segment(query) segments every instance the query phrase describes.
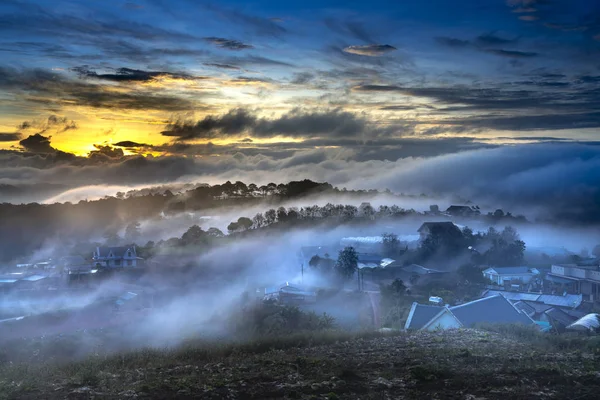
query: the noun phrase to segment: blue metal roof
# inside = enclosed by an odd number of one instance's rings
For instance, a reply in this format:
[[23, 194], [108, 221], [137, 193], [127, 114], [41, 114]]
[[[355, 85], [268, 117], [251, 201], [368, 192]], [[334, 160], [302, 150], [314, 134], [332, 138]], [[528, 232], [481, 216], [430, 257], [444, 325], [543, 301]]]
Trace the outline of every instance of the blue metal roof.
[[552, 295], [532, 293], [511, 292], [507, 291], [489, 290], [483, 294], [483, 297], [489, 297], [501, 294], [506, 298], [514, 302], [519, 301], [529, 301], [543, 303], [547, 305], [574, 308], [576, 308], [580, 306], [583, 300], [581, 294], [577, 295], [573, 294], [559, 295]]
[[445, 308], [441, 306], [423, 305], [415, 302], [412, 306], [409, 316], [405, 325], [405, 329], [420, 329], [439, 313]]
[[529, 274], [533, 273], [532, 268], [525, 266], [519, 266], [517, 267], [492, 267], [491, 269], [495, 270], [498, 274], [502, 275], [511, 274]]
[[509, 292], [494, 290], [488, 290], [484, 295], [484, 297], [491, 297], [496, 295], [501, 294], [508, 299], [512, 301], [520, 301], [524, 300], [531, 301], [535, 301], [539, 298], [540, 294], [532, 293]]
[[549, 281], [551, 282], [565, 284], [570, 284], [575, 283], [580, 279], [575, 278], [571, 278], [571, 279], [564, 277], [560, 277], [555, 275], [549, 274], [547, 274], [545, 278]]
[[47, 278], [47, 276], [41, 275], [32, 275], [21, 279], [24, 281], [30, 281], [34, 282], [42, 279]]
[[568, 294], [563, 296], [559, 295], [540, 295], [537, 301], [546, 304], [555, 306], [559, 306], [572, 308], [576, 308], [580, 306], [583, 300], [582, 296], [581, 294], [577, 295], [573, 294]]
[[506, 298], [501, 295], [488, 297], [470, 302], [462, 305], [451, 307], [449, 309], [465, 327], [470, 327], [479, 323], [504, 323], [508, 324], [512, 323], [531, 324], [534, 322], [528, 316], [515, 308]]

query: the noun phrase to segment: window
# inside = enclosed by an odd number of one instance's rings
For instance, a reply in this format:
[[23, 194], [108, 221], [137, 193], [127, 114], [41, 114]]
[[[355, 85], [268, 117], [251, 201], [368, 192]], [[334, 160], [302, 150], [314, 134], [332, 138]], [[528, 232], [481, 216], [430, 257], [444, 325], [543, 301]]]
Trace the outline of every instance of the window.
[[127, 263], [128, 266], [132, 266], [133, 263], [132, 260], [128, 260]]
[[127, 256], [127, 257], [131, 258], [132, 256], [132, 255], [131, 251], [128, 251]]

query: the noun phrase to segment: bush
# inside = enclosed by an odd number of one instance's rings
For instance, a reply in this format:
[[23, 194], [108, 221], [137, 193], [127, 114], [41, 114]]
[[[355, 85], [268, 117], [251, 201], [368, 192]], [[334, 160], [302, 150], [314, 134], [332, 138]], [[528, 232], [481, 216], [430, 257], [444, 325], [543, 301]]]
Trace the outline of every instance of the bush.
[[267, 335], [272, 336], [289, 334], [297, 332], [311, 332], [331, 329], [335, 327], [335, 322], [334, 318], [326, 314], [319, 315], [313, 312], [306, 312], [301, 310], [297, 307], [280, 305], [273, 303], [265, 303], [244, 310], [232, 317], [235, 333], [243, 335]]

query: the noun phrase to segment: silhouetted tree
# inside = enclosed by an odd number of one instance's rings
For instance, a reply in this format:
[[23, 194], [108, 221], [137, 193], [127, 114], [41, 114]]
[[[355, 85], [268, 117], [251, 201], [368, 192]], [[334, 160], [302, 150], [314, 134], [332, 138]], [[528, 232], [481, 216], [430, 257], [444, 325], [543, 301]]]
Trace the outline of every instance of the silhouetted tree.
[[277, 220], [281, 222], [285, 222], [287, 219], [288, 214], [285, 208], [285, 207], [282, 206], [277, 209]]
[[125, 230], [125, 240], [130, 243], [134, 243], [140, 236], [141, 235], [140, 224], [137, 222], [133, 222], [129, 224], [128, 224]]
[[245, 230], [247, 230], [251, 228], [253, 224], [252, 220], [246, 217], [240, 217], [237, 222], [238, 225], [240, 229]]
[[219, 229], [214, 227], [210, 227], [206, 232], [207, 235], [213, 237], [220, 238], [225, 236], [223, 232]]
[[400, 251], [400, 246], [401, 244], [399, 240], [397, 235], [392, 233], [382, 233], [382, 243], [384, 254], [388, 257], [394, 257], [398, 255]]
[[274, 223], [276, 220], [277, 215], [276, 210], [272, 209], [270, 209], [266, 211], [264, 215], [265, 217], [265, 221], [266, 225], [270, 225]]
[[104, 233], [103, 237], [105, 241], [104, 244], [106, 246], [116, 246], [120, 243], [121, 239], [116, 229], [109, 229]]
[[341, 278], [347, 279], [351, 278], [357, 269], [358, 267], [358, 255], [353, 247], [349, 246], [340, 251], [338, 257], [336, 264], [336, 270]]
[[206, 234], [198, 225], [194, 225], [188, 229], [181, 237], [181, 241], [183, 245], [193, 245], [201, 243]]
[[328, 257], [321, 257], [316, 255], [311, 258], [309, 262], [309, 266], [323, 274], [329, 274], [334, 271], [336, 262], [332, 259]]
[[230, 233], [237, 232], [239, 230], [239, 226], [237, 222], [231, 222], [227, 227], [227, 229]]

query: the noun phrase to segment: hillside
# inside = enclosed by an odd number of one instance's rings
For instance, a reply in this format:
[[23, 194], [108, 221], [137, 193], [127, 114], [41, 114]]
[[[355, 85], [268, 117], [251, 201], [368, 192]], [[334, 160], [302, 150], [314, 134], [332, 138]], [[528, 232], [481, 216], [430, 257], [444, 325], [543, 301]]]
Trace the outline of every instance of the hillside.
[[101, 356], [62, 366], [5, 364], [0, 371], [0, 397], [29, 399], [144, 398], [262, 399], [269, 398], [329, 399], [442, 398], [465, 399], [522, 399], [565, 398], [594, 399], [600, 388], [600, 362], [597, 343], [591, 347], [569, 345], [568, 341], [549, 341], [542, 346], [537, 340], [513, 339], [504, 334], [471, 330], [447, 332], [400, 334], [362, 334], [322, 333], [314, 337], [301, 336], [235, 345], [188, 345], [178, 350], [148, 350], [107, 357]]

